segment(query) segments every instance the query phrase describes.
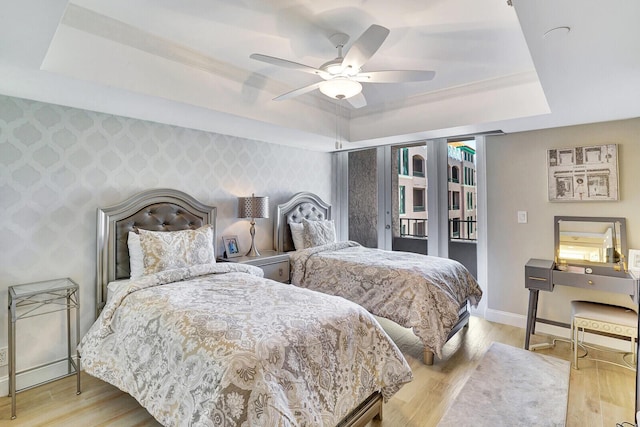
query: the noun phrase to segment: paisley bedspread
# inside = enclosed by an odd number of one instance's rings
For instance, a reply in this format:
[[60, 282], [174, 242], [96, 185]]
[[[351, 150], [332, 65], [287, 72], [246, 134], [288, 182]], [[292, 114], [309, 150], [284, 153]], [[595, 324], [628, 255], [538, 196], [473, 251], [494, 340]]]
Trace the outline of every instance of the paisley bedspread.
[[79, 347], [85, 371], [133, 395], [162, 425], [170, 426], [333, 426], [374, 391], [380, 391], [387, 400], [405, 383], [411, 381], [412, 374], [406, 360], [369, 313], [357, 305], [342, 299], [261, 278], [263, 272], [255, 267], [230, 262], [162, 272], [141, 278], [118, 290], [107, 303], [99, 318], [83, 338]]
[[366, 248], [355, 242], [348, 241], [309, 248], [290, 253], [292, 276], [292, 284], [333, 295], [337, 295], [361, 305], [374, 315], [386, 318], [413, 330], [427, 348], [439, 357], [450, 332], [457, 322], [460, 305], [468, 298], [472, 305], [476, 307], [482, 296], [482, 292], [476, 280], [463, 265], [454, 260], [411, 253]]

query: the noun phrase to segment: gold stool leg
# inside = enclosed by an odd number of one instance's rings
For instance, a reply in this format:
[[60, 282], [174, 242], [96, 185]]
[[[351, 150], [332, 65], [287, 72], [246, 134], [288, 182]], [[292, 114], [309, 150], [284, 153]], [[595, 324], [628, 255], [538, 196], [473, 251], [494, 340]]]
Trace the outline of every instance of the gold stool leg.
[[573, 368], [577, 370], [578, 368], [578, 334], [579, 328], [575, 326], [576, 325], [572, 322], [573, 337], [572, 341], [573, 345], [573, 352], [574, 350], [573, 357]]

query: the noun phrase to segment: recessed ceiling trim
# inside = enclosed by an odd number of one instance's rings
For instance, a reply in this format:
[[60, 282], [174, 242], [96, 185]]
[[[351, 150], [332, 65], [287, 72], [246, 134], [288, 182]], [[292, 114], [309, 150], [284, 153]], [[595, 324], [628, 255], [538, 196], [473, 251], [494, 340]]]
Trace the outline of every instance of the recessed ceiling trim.
[[351, 115], [353, 118], [366, 116], [371, 114], [394, 110], [429, 103], [433, 103], [444, 100], [472, 94], [476, 94], [502, 88], [511, 87], [534, 82], [539, 83], [538, 76], [534, 70], [475, 82], [468, 84], [456, 86], [427, 93], [410, 97], [406, 99], [397, 101], [390, 102], [375, 106], [370, 106], [360, 109], [352, 110]]
[[243, 82], [251, 74], [244, 70], [221, 61], [216, 60], [187, 47], [139, 29], [122, 21], [106, 16], [86, 8], [70, 3], [67, 8], [61, 22], [62, 24], [93, 35], [124, 45], [188, 66], [200, 69], [233, 81]]

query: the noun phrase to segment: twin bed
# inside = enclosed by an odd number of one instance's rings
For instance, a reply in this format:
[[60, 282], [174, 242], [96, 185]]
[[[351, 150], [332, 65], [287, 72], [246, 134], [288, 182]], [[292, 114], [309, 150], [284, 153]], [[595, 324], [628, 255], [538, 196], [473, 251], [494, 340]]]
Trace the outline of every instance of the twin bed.
[[[79, 345], [85, 371], [129, 393], [163, 425], [278, 426], [326, 425], [362, 426], [375, 416], [381, 418], [382, 403], [413, 377], [405, 358], [370, 314], [360, 306], [342, 299], [266, 279], [257, 267], [231, 263], [215, 263], [214, 253], [216, 208], [201, 204], [183, 192], [159, 189], [142, 193], [116, 206], [98, 210], [97, 263], [97, 307], [100, 314]], [[144, 258], [144, 275], [130, 279], [135, 260], [130, 260], [129, 233], [138, 231]]]
[[[425, 344], [425, 361], [430, 363], [449, 337], [468, 321], [467, 300], [475, 304], [482, 294], [464, 267], [448, 262], [427, 268], [438, 276], [424, 286], [424, 270], [418, 263], [426, 257], [366, 249], [352, 242], [323, 244], [322, 240], [307, 242], [310, 247], [295, 251], [290, 224], [317, 221], [313, 226], [327, 226], [331, 208], [312, 193], [300, 193], [277, 209], [275, 233], [277, 250], [291, 253], [293, 286], [265, 279], [257, 267], [233, 263], [214, 263], [216, 207], [206, 206], [181, 191], [162, 189], [143, 192], [118, 205], [98, 211], [97, 260], [97, 319], [79, 345], [85, 371], [131, 394], [163, 425], [363, 426], [374, 417], [382, 418], [382, 403], [413, 377], [405, 358], [375, 320], [371, 312], [412, 328]], [[398, 256], [410, 267], [398, 269]], [[324, 229], [320, 236], [330, 240], [330, 229]], [[374, 252], [379, 261], [370, 262]]]
[[278, 252], [290, 252], [291, 274], [291, 284], [342, 297], [357, 303], [375, 315], [386, 318], [412, 330], [421, 340], [424, 345], [424, 362], [428, 365], [433, 364], [434, 354], [441, 358], [442, 348], [449, 338], [469, 322], [469, 305], [476, 305], [483, 294], [475, 279], [463, 265], [455, 260], [409, 253], [366, 248], [355, 242], [336, 242], [331, 216], [331, 206], [313, 193], [301, 192], [277, 207], [274, 239]]

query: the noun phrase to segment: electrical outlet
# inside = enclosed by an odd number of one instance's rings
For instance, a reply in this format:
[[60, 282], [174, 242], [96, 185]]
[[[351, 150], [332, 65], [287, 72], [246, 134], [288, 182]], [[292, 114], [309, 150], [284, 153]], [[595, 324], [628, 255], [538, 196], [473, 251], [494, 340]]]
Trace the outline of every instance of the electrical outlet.
[[8, 365], [7, 348], [8, 347], [3, 347], [5, 348], [0, 348], [0, 366], [4, 366]]

